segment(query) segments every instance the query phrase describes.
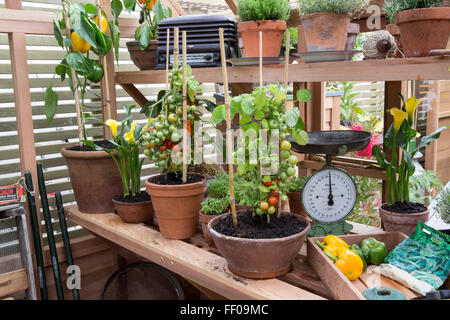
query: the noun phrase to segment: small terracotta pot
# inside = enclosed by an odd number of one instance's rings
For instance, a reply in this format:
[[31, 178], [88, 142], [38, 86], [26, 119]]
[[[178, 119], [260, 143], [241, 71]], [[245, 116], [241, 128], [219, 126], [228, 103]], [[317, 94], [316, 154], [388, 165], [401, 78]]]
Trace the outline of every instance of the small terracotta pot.
[[143, 202], [133, 202], [135, 203], [116, 201], [118, 200], [112, 199], [116, 210], [122, 221], [129, 223], [139, 223], [152, 222], [154, 213], [154, 211], [151, 200]]
[[434, 8], [425, 8], [401, 11], [397, 15], [397, 24], [400, 30], [401, 35], [400, 40], [403, 53], [408, 57], [422, 57], [429, 56], [430, 50], [437, 49], [445, 49], [447, 45], [450, 33], [450, 7], [438, 7]]
[[339, 14], [327, 12], [322, 12], [320, 13], [315, 13], [306, 15], [301, 17], [305, 39], [308, 51], [345, 51], [351, 16], [346, 14]]
[[263, 34], [262, 45], [263, 45], [262, 52], [263, 56], [279, 56], [285, 31], [287, 28], [287, 24], [285, 21], [275, 20], [267, 20], [263, 21], [260, 20], [256, 21], [252, 21], [240, 22], [238, 25], [238, 31], [241, 36], [245, 50], [246, 57], [259, 57], [259, 33], [261, 30]]
[[[208, 229], [214, 240], [215, 245], [226, 260], [230, 271], [237, 275], [248, 278], [257, 279], [265, 279], [277, 277], [286, 273], [291, 269], [293, 260], [299, 252], [310, 229], [310, 223], [304, 218], [295, 214], [296, 218], [307, 223], [307, 227], [301, 232], [295, 235], [283, 238], [265, 239], [249, 239], [226, 236], [219, 233], [213, 229], [214, 225], [227, 218], [232, 213], [227, 213], [211, 220], [208, 225]], [[292, 213], [282, 213], [286, 215]]]
[[139, 46], [139, 41], [131, 41], [126, 43], [128, 50], [130, 54], [130, 57], [134, 64], [141, 70], [154, 70], [157, 63], [157, 50], [158, 46], [157, 44], [157, 40], [151, 40], [149, 46], [145, 50], [141, 50]]
[[92, 214], [113, 212], [114, 208], [112, 199], [115, 195], [123, 193], [123, 189], [120, 174], [114, 161], [110, 155], [103, 151], [77, 151], [67, 150], [75, 146], [73, 145], [62, 149], [61, 152], [67, 163], [70, 179], [76, 201], [80, 212]]
[[202, 226], [203, 235], [205, 240], [209, 245], [213, 245], [214, 243], [213, 239], [207, 227], [209, 222], [216, 217], [221, 215], [207, 215], [203, 214], [200, 210], [199, 217], [199, 221]]
[[417, 222], [421, 221], [425, 223], [428, 219], [429, 215], [429, 208], [424, 212], [412, 214], [398, 213], [387, 211], [380, 207], [379, 212], [380, 217], [383, 223], [384, 229], [389, 232], [394, 231], [399, 231], [409, 236], [416, 230]]
[[147, 191], [151, 197], [155, 214], [162, 236], [169, 239], [186, 239], [195, 235], [197, 231], [199, 213], [206, 189], [206, 178], [199, 182], [182, 185], [159, 185], [151, 182], [154, 177], [145, 181]]
[[304, 217], [307, 217], [305, 212], [302, 206], [301, 201], [301, 193], [299, 192], [288, 192], [287, 194], [289, 199], [289, 203], [290, 211], [291, 212], [295, 214], [298, 214]]

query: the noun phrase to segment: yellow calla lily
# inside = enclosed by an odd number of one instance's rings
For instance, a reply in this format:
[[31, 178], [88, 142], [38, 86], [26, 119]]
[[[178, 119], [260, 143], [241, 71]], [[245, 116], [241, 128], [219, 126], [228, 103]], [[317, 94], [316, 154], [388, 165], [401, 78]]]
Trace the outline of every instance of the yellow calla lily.
[[390, 112], [394, 119], [394, 131], [397, 132], [398, 132], [404, 120], [407, 116], [407, 113], [397, 108], [392, 108], [391, 107]]
[[415, 111], [417, 107], [422, 101], [423, 100], [419, 100], [414, 96], [405, 101], [405, 105], [408, 117], [408, 120], [412, 126], [414, 119]]
[[116, 137], [117, 135], [117, 129], [119, 124], [116, 120], [110, 119], [105, 122], [106, 127], [107, 126], [110, 127], [113, 137]]
[[132, 122], [131, 126], [131, 130], [125, 134], [125, 139], [129, 144], [135, 141], [134, 134], [135, 128], [137, 123], [136, 122]]

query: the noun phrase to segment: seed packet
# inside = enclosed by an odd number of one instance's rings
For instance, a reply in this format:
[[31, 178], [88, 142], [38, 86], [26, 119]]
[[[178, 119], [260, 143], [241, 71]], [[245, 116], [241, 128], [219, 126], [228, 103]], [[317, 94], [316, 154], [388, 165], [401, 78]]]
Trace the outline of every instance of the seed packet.
[[421, 222], [419, 222], [414, 233], [408, 238], [394, 248], [379, 267], [372, 271], [381, 274], [399, 282], [413, 290], [424, 295], [428, 292], [436, 290], [441, 286], [450, 274], [450, 236], [436, 230], [428, 226]]

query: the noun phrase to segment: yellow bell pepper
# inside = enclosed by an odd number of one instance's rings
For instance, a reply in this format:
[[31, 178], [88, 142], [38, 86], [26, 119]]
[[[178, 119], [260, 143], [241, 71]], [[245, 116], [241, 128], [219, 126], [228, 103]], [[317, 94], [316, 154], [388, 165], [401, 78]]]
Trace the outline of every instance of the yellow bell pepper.
[[363, 270], [363, 262], [361, 258], [356, 253], [349, 249], [344, 247], [337, 248], [337, 257], [335, 257], [334, 263], [337, 268], [350, 280], [354, 280], [358, 278], [362, 274]]
[[334, 235], [328, 235], [324, 238], [323, 243], [324, 244], [328, 246], [340, 247], [344, 247], [348, 248], [349, 246], [347, 243], [340, 238]]

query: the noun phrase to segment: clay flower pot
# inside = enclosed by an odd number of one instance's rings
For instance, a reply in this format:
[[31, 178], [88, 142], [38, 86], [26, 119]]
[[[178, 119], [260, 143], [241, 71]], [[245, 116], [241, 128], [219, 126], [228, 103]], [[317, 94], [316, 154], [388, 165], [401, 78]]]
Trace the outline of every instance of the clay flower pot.
[[392, 231], [399, 231], [409, 236], [416, 230], [417, 222], [421, 221], [425, 223], [428, 219], [429, 215], [429, 208], [423, 212], [411, 214], [403, 213], [397, 213], [384, 210], [381, 205], [379, 210], [379, 214], [381, 219], [383, 223], [384, 229], [389, 232]]
[[207, 227], [209, 222], [216, 217], [221, 215], [223, 214], [217, 215], [207, 215], [203, 214], [200, 210], [199, 217], [199, 221], [202, 227], [203, 235], [205, 240], [209, 245], [213, 245], [214, 243], [213, 239]]
[[77, 205], [80, 212], [93, 214], [113, 212], [114, 208], [112, 199], [115, 195], [123, 193], [123, 189], [120, 174], [114, 161], [110, 155], [103, 151], [79, 151], [67, 150], [75, 146], [69, 146], [61, 150], [62, 155], [65, 159], [68, 167], [69, 175]]
[[301, 201], [301, 193], [299, 192], [288, 192], [287, 194], [289, 199], [289, 203], [290, 211], [291, 212], [295, 214], [298, 214], [304, 217], [307, 217], [305, 212], [302, 206]]
[[238, 25], [238, 31], [241, 36], [245, 50], [245, 55], [248, 57], [259, 57], [259, 33], [261, 30], [263, 34], [262, 45], [263, 45], [262, 54], [264, 57], [279, 56], [285, 31], [287, 28], [287, 24], [285, 21], [277, 20], [267, 20], [263, 21], [259, 20], [257, 21], [252, 21], [240, 22]]
[[139, 41], [131, 41], [126, 43], [128, 50], [130, 54], [130, 57], [134, 64], [141, 70], [153, 70], [157, 63], [157, 50], [158, 46], [157, 44], [157, 40], [151, 40], [150, 44], [145, 50], [141, 50], [139, 46]]
[[430, 50], [437, 49], [445, 49], [450, 35], [450, 7], [438, 7], [434, 8], [425, 8], [401, 11], [397, 15], [397, 24], [400, 30], [400, 41], [403, 53], [408, 57], [420, 57], [429, 56]]
[[169, 239], [186, 239], [196, 235], [199, 218], [199, 213], [206, 189], [206, 179], [196, 183], [175, 185], [159, 185], [152, 182], [153, 177], [145, 181], [147, 192], [151, 197], [155, 214], [162, 236]]
[[154, 213], [153, 205], [151, 200], [140, 202], [126, 202], [120, 201], [113, 199], [114, 206], [121, 220], [127, 223], [139, 223], [152, 222]]
[[301, 17], [305, 40], [308, 51], [340, 51], [345, 50], [346, 46], [351, 16], [350, 15], [344, 14], [339, 14], [327, 12], [323, 12], [319, 13], [315, 13], [306, 15]]
[[[208, 225], [208, 229], [214, 240], [215, 245], [226, 260], [230, 271], [239, 276], [255, 279], [265, 279], [277, 277], [286, 273], [291, 270], [293, 260], [299, 252], [310, 229], [310, 223], [304, 218], [295, 214], [296, 218], [306, 223], [306, 227], [302, 232], [288, 237], [269, 239], [250, 239], [233, 237], [222, 235], [212, 228], [223, 219], [225, 219], [232, 213], [228, 213], [212, 219]], [[282, 213], [286, 215], [292, 213]]]

